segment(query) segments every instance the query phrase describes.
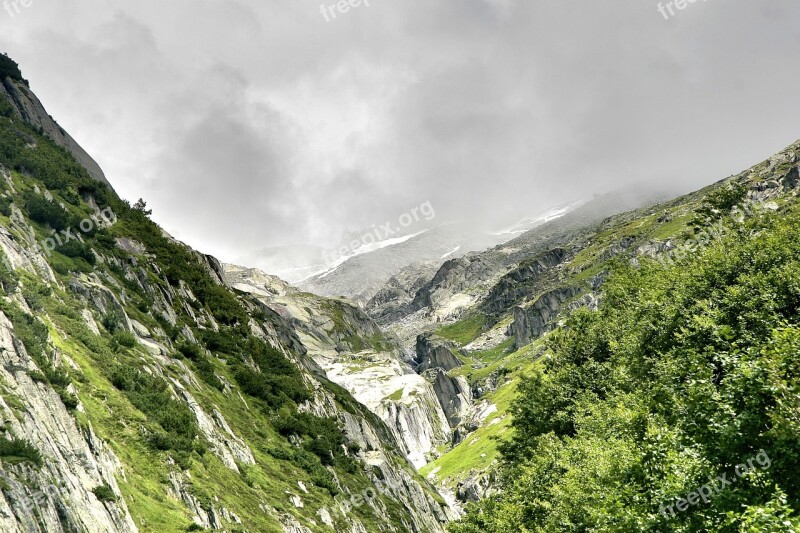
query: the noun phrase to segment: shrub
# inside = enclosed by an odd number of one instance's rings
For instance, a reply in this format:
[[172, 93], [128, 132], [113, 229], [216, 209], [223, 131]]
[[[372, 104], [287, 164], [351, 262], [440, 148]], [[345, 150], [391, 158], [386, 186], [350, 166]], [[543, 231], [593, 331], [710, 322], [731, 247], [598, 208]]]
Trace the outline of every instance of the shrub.
[[14, 438], [7, 440], [0, 437], [0, 458], [4, 461], [13, 463], [18, 462], [30, 462], [37, 466], [41, 466], [43, 462], [41, 454], [38, 449], [34, 447], [31, 443], [24, 439]]
[[739, 184], [734, 184], [722, 187], [708, 194], [701, 207], [696, 210], [695, 218], [691, 221], [690, 225], [696, 228], [703, 227], [712, 223], [731, 211], [734, 207], [739, 206], [743, 203], [747, 196], [748, 189], [745, 185]]
[[122, 318], [115, 312], [110, 312], [102, 317], [101, 322], [102, 326], [110, 333], [115, 333], [119, 327], [122, 322]]
[[112, 336], [113, 341], [114, 341], [120, 345], [129, 348], [133, 348], [136, 344], [137, 340], [135, 336], [131, 332], [120, 330], [115, 332]]
[[224, 385], [217, 376], [214, 370], [214, 366], [202, 352], [197, 345], [187, 343], [183, 343], [178, 346], [179, 353], [193, 362], [201, 379], [211, 386], [221, 391], [224, 390]]
[[58, 205], [49, 201], [42, 196], [32, 193], [27, 193], [25, 201], [25, 208], [31, 219], [42, 224], [45, 224], [58, 231], [65, 230], [73, 225], [74, 220], [73, 217]]
[[8, 77], [16, 81], [22, 81], [28, 84], [24, 79], [17, 63], [6, 54], [0, 54], [0, 82]]
[[1, 214], [7, 217], [10, 217], [12, 213], [12, 209], [11, 206], [13, 202], [11, 198], [3, 196], [4, 197], [0, 197], [0, 214]]
[[91, 265], [96, 264], [96, 257], [89, 247], [77, 240], [71, 240], [58, 247], [57, 246], [56, 251], [69, 258], [81, 258]]
[[2, 290], [6, 293], [13, 293], [17, 288], [19, 284], [19, 278], [15, 271], [11, 269], [5, 255], [0, 252], [0, 285], [2, 286]]
[[124, 393], [131, 403], [157, 425], [150, 434], [148, 442], [154, 449], [165, 450], [190, 451], [203, 444], [195, 441], [199, 433], [194, 415], [189, 407], [173, 398], [166, 383], [162, 379], [128, 366], [119, 366], [112, 371], [111, 378], [112, 384]]
[[106, 484], [95, 487], [92, 491], [98, 499], [102, 502], [114, 502], [118, 500], [112, 488]]

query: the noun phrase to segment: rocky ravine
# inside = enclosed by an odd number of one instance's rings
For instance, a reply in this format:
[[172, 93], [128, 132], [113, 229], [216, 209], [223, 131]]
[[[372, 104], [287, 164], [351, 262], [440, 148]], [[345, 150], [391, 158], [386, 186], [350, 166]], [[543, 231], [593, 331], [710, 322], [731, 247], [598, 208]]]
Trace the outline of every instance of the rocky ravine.
[[[327, 378], [345, 388], [385, 422], [403, 445], [403, 452], [416, 467], [426, 464], [438, 447], [451, 441], [454, 426], [452, 422], [459, 418], [460, 408], [453, 407], [467, 402], [459, 388], [451, 386], [446, 378], [433, 374], [424, 376], [416, 372], [412, 363], [417, 362], [418, 371], [449, 369], [462, 363], [445, 348], [435, 348], [423, 340], [410, 363], [392, 336], [382, 333], [377, 324], [355, 305], [343, 299], [329, 299], [306, 293], [256, 269], [225, 265], [225, 279], [232, 288], [252, 295], [263, 305], [285, 318], [292, 324], [310, 356], [326, 374]], [[437, 353], [449, 354], [449, 361], [444, 355], [437, 357]]]

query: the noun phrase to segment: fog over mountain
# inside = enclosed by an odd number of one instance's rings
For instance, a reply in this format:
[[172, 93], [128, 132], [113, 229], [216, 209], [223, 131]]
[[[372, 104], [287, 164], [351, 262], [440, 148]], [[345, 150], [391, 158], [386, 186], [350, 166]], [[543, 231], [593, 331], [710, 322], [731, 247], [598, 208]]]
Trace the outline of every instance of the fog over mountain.
[[662, 532], [795, 533], [800, 530], [800, 117], [797, 1], [693, 0], [319, 0], [174, 0], [163, 2], [0, 0], [0, 479], [0, 533], [179, 533], [183, 532], [372, 533]]
[[305, 244], [329, 248], [345, 231], [358, 231], [396, 219], [411, 208], [429, 200], [442, 220], [465, 219], [481, 230], [497, 228], [558, 205], [640, 182], [685, 192], [744, 167], [794, 141], [800, 103], [794, 94], [800, 74], [793, 66], [800, 37], [795, 27], [800, 5], [786, 0], [765, 3], [740, 0], [694, 3], [668, 17], [659, 13], [657, 3], [636, 0], [536, 2], [501, 0], [370, 2], [333, 17], [316, 2], [232, 1], [127, 2], [90, 0], [78, 3], [10, 3], [0, 13], [0, 46], [20, 62], [50, 111], [93, 156], [122, 196], [132, 200], [143, 196], [167, 231], [201, 249], [232, 261], [265, 247]]

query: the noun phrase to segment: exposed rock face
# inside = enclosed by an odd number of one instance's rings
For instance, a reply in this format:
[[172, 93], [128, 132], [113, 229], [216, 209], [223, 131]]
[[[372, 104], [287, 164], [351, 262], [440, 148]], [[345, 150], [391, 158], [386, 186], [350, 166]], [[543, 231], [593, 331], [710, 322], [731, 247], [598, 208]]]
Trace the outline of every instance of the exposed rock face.
[[502, 380], [502, 376], [499, 372], [495, 371], [485, 378], [477, 382], [472, 385], [472, 394], [475, 399], [480, 398], [487, 394], [497, 390]]
[[451, 428], [432, 384], [416, 373], [403, 358], [394, 338], [383, 333], [374, 321], [356, 306], [343, 299], [329, 299], [313, 295], [292, 287], [281, 280], [257, 270], [225, 265], [225, 277], [228, 284], [236, 289], [253, 295], [265, 311], [276, 314], [292, 325], [309, 358], [326, 378], [343, 387], [387, 424], [399, 448], [414, 465], [419, 467], [427, 463], [429, 456], [441, 445], [450, 441]]
[[451, 318], [461, 310], [474, 303], [477, 299], [466, 294], [465, 290], [474, 288], [497, 273], [500, 267], [493, 257], [480, 254], [468, 254], [467, 256], [445, 262], [430, 282], [426, 284], [417, 292], [410, 308], [411, 312], [428, 308], [430, 313], [440, 319]]
[[514, 320], [510, 327], [510, 332], [514, 337], [516, 346], [521, 348], [554, 327], [554, 322], [559, 313], [564, 302], [580, 292], [575, 288], [558, 288], [542, 295], [532, 305], [525, 307], [518, 306], [514, 308]]
[[41, 371], [27, 354], [23, 345], [17, 338], [9, 319], [0, 311], [0, 378], [6, 391], [13, 390], [16, 398], [25, 408], [19, 410], [0, 396], [0, 409], [4, 422], [4, 432], [27, 440], [35, 445], [47, 459], [47, 470], [37, 470], [22, 465], [9, 467], [3, 477], [9, 489], [0, 491], [0, 530], [12, 532], [57, 532], [70, 530], [132, 532], [137, 530], [124, 501], [108, 504], [101, 503], [91, 491], [99, 485], [106, 484], [119, 494], [115, 476], [125, 477], [119, 461], [111, 450], [94, 435], [91, 426], [80, 430], [54, 390], [33, 380], [29, 374]]
[[482, 309], [489, 315], [496, 315], [506, 311], [521, 299], [526, 297], [530, 294], [531, 290], [535, 290], [535, 282], [544, 274], [563, 262], [567, 257], [567, 251], [562, 248], [555, 248], [539, 255], [524, 263], [504, 276], [500, 280], [492, 289], [481, 304]]
[[463, 376], [451, 377], [442, 368], [436, 368], [433, 382], [433, 386], [437, 397], [444, 411], [448, 418], [451, 427], [457, 427], [464, 421], [472, 406], [473, 402], [472, 392], [469, 384]]
[[409, 460], [415, 467], [419, 468], [427, 463], [434, 449], [450, 440], [450, 431], [448, 420], [439, 403], [432, 387], [429, 383], [425, 382], [427, 386], [419, 384], [414, 380], [415, 387], [407, 386], [403, 389], [402, 396], [399, 402], [385, 399], [374, 407], [375, 412], [386, 422], [399, 442], [403, 443], [405, 452]]
[[448, 371], [460, 367], [463, 363], [451, 350], [451, 345], [445, 341], [434, 337], [429, 334], [418, 335], [416, 346], [416, 356], [414, 360], [417, 367], [417, 371], [420, 373], [432, 368], [438, 368]]
[[64, 129], [59, 126], [47, 112], [42, 104], [36, 96], [24, 83], [15, 81], [7, 77], [0, 85], [0, 98], [7, 97], [14, 107], [16, 116], [35, 127], [40, 128], [48, 137], [71, 153], [75, 158], [89, 173], [93, 178], [110, 186], [102, 170], [94, 160]]
[[474, 503], [486, 498], [497, 491], [496, 486], [496, 473], [494, 469], [490, 469], [486, 472], [474, 473], [466, 479], [458, 484], [456, 495], [460, 502], [469, 503]]
[[391, 323], [405, 316], [411, 312], [413, 301], [418, 291], [432, 279], [439, 267], [435, 262], [408, 266], [390, 279], [383, 288], [374, 295], [365, 306], [365, 311], [381, 324]]

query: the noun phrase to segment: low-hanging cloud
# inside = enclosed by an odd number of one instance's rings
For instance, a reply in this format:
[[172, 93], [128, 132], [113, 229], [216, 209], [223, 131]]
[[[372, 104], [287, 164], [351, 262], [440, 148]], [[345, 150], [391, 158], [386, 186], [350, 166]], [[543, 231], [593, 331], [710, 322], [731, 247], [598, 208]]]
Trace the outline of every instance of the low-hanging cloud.
[[12, 18], [0, 16], [0, 47], [16, 58], [50, 112], [92, 153], [123, 197], [144, 197], [168, 232], [227, 260], [265, 246], [307, 242], [327, 246], [341, 234], [394, 218], [410, 206], [431, 200], [441, 221], [467, 216], [478, 227], [499, 226], [523, 214], [533, 214], [556, 204], [640, 182], [661, 189], [690, 190], [731, 174], [800, 137], [796, 124], [800, 103], [795, 94], [800, 75], [792, 66], [800, 40], [793, 24], [800, 14], [800, 4], [785, 0], [763, 4], [741, 0], [699, 3], [666, 21], [653, 3], [639, 0], [534, 2], [515, 0], [377, 0], [328, 24], [320, 15], [319, 2], [180, 0], [168, 3], [89, 0], [70, 4], [36, 3]]

